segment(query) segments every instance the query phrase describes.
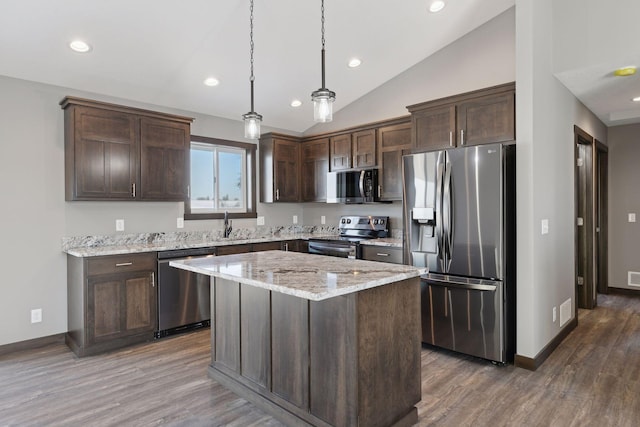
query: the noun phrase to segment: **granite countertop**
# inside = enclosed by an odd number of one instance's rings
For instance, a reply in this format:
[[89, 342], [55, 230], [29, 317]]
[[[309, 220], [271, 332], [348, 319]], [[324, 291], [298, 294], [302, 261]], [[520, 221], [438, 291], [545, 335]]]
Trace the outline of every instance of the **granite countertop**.
[[324, 236], [322, 234], [312, 233], [298, 233], [278, 236], [239, 238], [209, 238], [173, 241], [166, 241], [160, 240], [147, 243], [141, 242], [133, 242], [119, 243], [91, 246], [84, 246], [63, 248], [63, 251], [70, 255], [78, 257], [86, 257], [138, 253], [180, 249], [185, 249], [257, 243], [281, 241], [294, 240], [300, 239], [307, 240], [312, 237]]
[[360, 242], [361, 245], [378, 246], [392, 247], [403, 248], [403, 242], [401, 238], [378, 238], [376, 239], [369, 239], [361, 241]]
[[427, 272], [425, 268], [335, 257], [331, 257], [292, 252], [288, 252], [285, 259], [281, 251], [265, 251], [215, 257], [204, 257], [171, 261], [170, 266], [211, 276], [230, 280], [314, 301], [318, 301], [416, 277]]

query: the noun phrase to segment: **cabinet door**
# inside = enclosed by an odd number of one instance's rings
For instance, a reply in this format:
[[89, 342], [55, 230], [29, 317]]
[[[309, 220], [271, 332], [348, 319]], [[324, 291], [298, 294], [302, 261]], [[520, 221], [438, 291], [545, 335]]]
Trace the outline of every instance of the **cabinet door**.
[[275, 139], [274, 144], [274, 182], [276, 195], [275, 200], [281, 202], [295, 202], [299, 201], [299, 174], [298, 170], [299, 164], [299, 143], [291, 141]]
[[[113, 200], [132, 200], [132, 189], [136, 181], [138, 142], [138, 135], [137, 121], [131, 116], [123, 113], [87, 107], [77, 107], [73, 110], [74, 118], [74, 127], [73, 136], [75, 140], [74, 157], [74, 164], [68, 164], [66, 168], [75, 168], [75, 177], [74, 190], [70, 198], [74, 200], [108, 199]], [[72, 171], [66, 171], [69, 176]]]
[[88, 281], [87, 298], [88, 335], [87, 340], [90, 345], [147, 332], [151, 333], [155, 330], [157, 314], [156, 297], [156, 291], [153, 272], [146, 271], [137, 273], [105, 275], [90, 277]]
[[171, 200], [182, 201], [186, 197], [189, 143], [190, 139], [190, 128], [189, 124], [150, 118], [141, 118], [141, 183], [139, 191], [141, 200]]
[[309, 141], [302, 144], [302, 170], [301, 174], [302, 192], [302, 202], [326, 201], [327, 181], [327, 174], [329, 171], [329, 141], [327, 137], [319, 140]]
[[504, 142], [515, 140], [515, 101], [513, 92], [485, 96], [458, 104], [458, 125], [459, 145], [473, 145]]
[[455, 139], [456, 135], [456, 108], [454, 104], [436, 107], [413, 112], [412, 115], [413, 139], [412, 143], [414, 152], [429, 151], [455, 147], [456, 143]]
[[336, 171], [350, 169], [352, 166], [352, 161], [351, 134], [345, 134], [330, 138], [330, 157], [331, 163], [330, 165], [331, 171]]
[[410, 153], [411, 147], [411, 123], [404, 123], [401, 124], [378, 128], [378, 142], [380, 166], [379, 171], [379, 196], [382, 201], [402, 200], [403, 194], [402, 167], [402, 155]]
[[376, 129], [370, 129], [358, 132], [352, 134], [354, 165], [353, 167], [357, 168], [376, 167]]

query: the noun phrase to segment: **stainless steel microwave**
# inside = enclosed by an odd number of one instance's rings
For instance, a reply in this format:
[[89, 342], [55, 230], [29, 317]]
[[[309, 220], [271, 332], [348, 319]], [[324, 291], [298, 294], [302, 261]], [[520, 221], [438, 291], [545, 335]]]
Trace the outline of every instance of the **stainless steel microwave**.
[[344, 203], [348, 204], [367, 203], [373, 203], [379, 201], [378, 186], [378, 169], [368, 169], [364, 170], [337, 172], [329, 172], [327, 175], [327, 203]]

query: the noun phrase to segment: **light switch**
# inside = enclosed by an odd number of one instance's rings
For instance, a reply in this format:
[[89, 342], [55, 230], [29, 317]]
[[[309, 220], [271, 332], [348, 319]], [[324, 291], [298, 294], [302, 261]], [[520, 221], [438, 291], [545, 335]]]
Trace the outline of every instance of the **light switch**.
[[541, 234], [544, 235], [548, 234], [549, 232], [549, 224], [548, 219], [545, 219], [541, 220]]
[[257, 224], [258, 226], [265, 225], [265, 217], [263, 216], [258, 216], [257, 219]]
[[184, 218], [180, 217], [176, 219], [178, 220], [177, 221], [176, 225], [178, 229], [184, 228]]
[[634, 213], [629, 213], [628, 216], [628, 222], [632, 223], [636, 222], [636, 214]]

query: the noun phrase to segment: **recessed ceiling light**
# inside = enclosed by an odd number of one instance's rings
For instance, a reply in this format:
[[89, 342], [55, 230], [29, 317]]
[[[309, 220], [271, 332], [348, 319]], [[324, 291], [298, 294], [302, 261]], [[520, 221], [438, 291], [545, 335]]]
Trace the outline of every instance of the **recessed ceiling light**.
[[362, 62], [359, 58], [351, 58], [348, 63], [348, 67], [353, 68], [360, 66]]
[[636, 97], [631, 100], [635, 102], [640, 102], [640, 96]]
[[445, 2], [441, 0], [436, 0], [432, 2], [431, 3], [429, 7], [429, 11], [433, 13], [436, 13], [442, 10], [445, 6]]
[[209, 77], [204, 80], [204, 84], [211, 87], [216, 86], [219, 84], [219, 80], [213, 77]]
[[83, 53], [89, 52], [91, 50], [91, 46], [85, 42], [81, 40], [73, 40], [69, 45], [70, 48], [76, 52]]
[[627, 66], [615, 70], [614, 73], [615, 76], [630, 76], [635, 74], [636, 72], [636, 66]]
[[291, 101], [290, 105], [293, 107], [300, 107], [302, 104], [301, 100], [295, 99]]

